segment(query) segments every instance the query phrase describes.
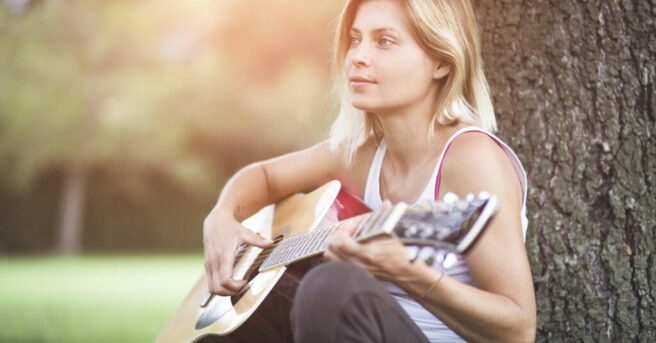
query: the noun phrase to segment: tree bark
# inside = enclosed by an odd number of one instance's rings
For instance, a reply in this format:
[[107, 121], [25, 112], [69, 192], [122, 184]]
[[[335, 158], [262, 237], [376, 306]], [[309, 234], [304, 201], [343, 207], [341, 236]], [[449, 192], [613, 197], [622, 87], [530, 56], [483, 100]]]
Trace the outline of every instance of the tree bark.
[[61, 206], [59, 227], [58, 232], [58, 252], [65, 254], [73, 254], [78, 253], [81, 249], [82, 232], [86, 187], [87, 172], [85, 168], [78, 164], [73, 164], [67, 171], [63, 188]]
[[484, 61], [500, 124], [500, 133], [517, 151], [529, 174], [528, 228], [527, 245], [533, 272], [538, 308], [538, 341], [644, 341], [656, 338], [656, 313], [654, 285], [656, 274], [654, 262], [656, 219], [656, 198], [653, 185], [656, 179], [655, 107], [654, 80], [656, 60], [656, 2], [644, 0], [551, 0], [535, 1], [501, 0], [491, 1], [475, 0], [482, 31]]

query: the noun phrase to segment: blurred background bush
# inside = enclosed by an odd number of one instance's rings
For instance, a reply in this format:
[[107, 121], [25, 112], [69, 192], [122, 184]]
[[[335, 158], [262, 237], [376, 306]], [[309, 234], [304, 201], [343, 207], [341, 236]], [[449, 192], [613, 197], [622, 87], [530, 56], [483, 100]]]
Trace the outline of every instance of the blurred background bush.
[[329, 66], [332, 23], [341, 3], [292, 0], [95, 1], [46, 1], [4, 0], [0, 14], [0, 253], [159, 251], [201, 251], [201, 221], [212, 206], [226, 178], [247, 163], [305, 147], [326, 137], [333, 114], [329, 83]]
[[334, 114], [329, 78], [331, 30], [342, 2], [290, 0], [157, 0], [76, 0], [58, 1], [0, 0], [0, 342], [151, 342], [202, 271], [202, 222], [229, 176], [248, 163], [292, 151], [324, 139]]

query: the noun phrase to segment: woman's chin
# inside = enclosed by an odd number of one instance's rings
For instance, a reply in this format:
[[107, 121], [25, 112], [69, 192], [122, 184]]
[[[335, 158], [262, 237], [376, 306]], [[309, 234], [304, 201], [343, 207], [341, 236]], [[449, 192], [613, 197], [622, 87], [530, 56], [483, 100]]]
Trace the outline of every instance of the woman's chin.
[[366, 102], [354, 100], [353, 99], [351, 103], [354, 108], [355, 108], [362, 111], [369, 112], [374, 112], [377, 107], [372, 104]]

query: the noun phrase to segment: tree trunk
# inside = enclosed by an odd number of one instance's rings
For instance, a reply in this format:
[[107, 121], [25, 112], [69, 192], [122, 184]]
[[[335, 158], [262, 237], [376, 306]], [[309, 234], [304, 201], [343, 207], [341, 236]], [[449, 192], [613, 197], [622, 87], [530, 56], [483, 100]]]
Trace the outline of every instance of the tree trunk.
[[656, 180], [656, 147], [654, 78], [656, 61], [656, 2], [644, 0], [609, 0], [490, 1], [476, 0], [482, 31], [484, 59], [500, 125], [500, 133], [518, 152], [529, 174], [529, 227], [527, 245], [535, 284], [538, 307], [538, 341], [623, 341], [650, 340], [656, 338], [655, 267], [656, 196], [653, 185]]
[[73, 164], [67, 171], [63, 189], [60, 216], [60, 222], [58, 232], [58, 251], [63, 254], [73, 254], [78, 253], [81, 249], [81, 243], [83, 219], [85, 199], [86, 179], [87, 173], [86, 168], [78, 164]]

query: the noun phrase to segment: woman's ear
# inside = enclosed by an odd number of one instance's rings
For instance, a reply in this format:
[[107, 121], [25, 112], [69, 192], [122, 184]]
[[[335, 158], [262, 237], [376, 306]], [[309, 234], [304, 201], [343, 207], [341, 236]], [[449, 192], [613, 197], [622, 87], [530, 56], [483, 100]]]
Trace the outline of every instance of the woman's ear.
[[441, 79], [447, 75], [448, 75], [450, 71], [450, 67], [448, 64], [444, 63], [438, 63], [433, 73], [433, 78], [437, 80]]

